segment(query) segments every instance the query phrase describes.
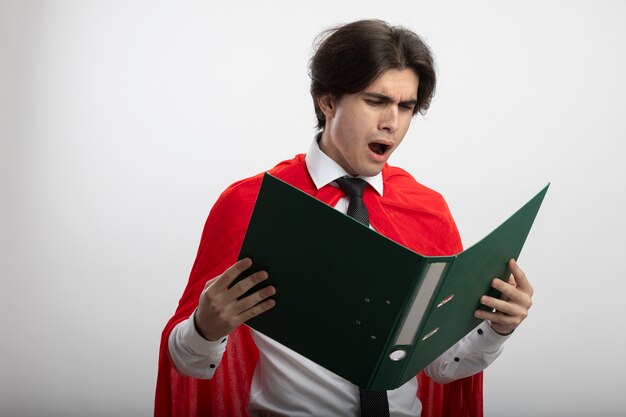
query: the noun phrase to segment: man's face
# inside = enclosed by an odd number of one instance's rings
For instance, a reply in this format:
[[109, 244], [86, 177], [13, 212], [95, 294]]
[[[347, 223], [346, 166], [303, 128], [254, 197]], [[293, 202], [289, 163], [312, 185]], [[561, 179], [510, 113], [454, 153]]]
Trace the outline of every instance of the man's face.
[[339, 164], [351, 175], [372, 176], [379, 174], [388, 159], [403, 139], [410, 125], [417, 97], [418, 76], [410, 69], [397, 70], [393, 69], [386, 71], [361, 92], [343, 95], [339, 100], [328, 96], [321, 97], [318, 102], [326, 117], [326, 124], [320, 143], [320, 149]]

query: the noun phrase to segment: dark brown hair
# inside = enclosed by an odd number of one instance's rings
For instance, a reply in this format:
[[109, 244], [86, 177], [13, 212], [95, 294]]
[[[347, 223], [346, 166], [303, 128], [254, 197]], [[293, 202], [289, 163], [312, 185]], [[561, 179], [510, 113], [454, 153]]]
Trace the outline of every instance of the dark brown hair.
[[419, 78], [417, 101], [414, 112], [424, 114], [428, 108], [435, 90], [436, 77], [431, 50], [417, 34], [401, 26], [391, 26], [382, 20], [361, 20], [324, 31], [317, 37], [315, 51], [310, 63], [311, 93], [313, 97], [316, 115], [318, 122], [318, 129], [323, 130], [325, 125], [325, 115], [318, 106], [316, 98], [328, 93], [339, 99], [342, 95], [361, 92], [388, 69], [412, 69]]

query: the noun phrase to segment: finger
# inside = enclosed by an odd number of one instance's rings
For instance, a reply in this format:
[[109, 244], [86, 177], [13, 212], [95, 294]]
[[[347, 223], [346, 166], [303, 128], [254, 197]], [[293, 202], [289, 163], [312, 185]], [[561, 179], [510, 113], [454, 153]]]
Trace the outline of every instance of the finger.
[[491, 287], [495, 289], [499, 292], [500, 292], [500, 299], [504, 300], [508, 300], [509, 299], [507, 295], [505, 294], [514, 286], [510, 282], [506, 282], [499, 278], [494, 278], [491, 282]]
[[518, 288], [525, 293], [532, 296], [533, 292], [534, 291], [523, 270], [522, 270], [514, 259], [511, 259], [508, 264], [508, 266], [513, 275]]
[[515, 279], [513, 274], [509, 274], [509, 277], [507, 281], [506, 282], [510, 285], [516, 287], [517, 285], [517, 283]]
[[[520, 316], [512, 316], [508, 315], [498, 312], [489, 312], [481, 310], [476, 310], [474, 314], [475, 317], [482, 320], [487, 320], [494, 324], [511, 327], [511, 330], [517, 327], [522, 322], [524, 318]], [[508, 333], [511, 331], [507, 331], [503, 333]]]
[[513, 302], [495, 298], [487, 296], [483, 296], [480, 300], [481, 304], [482, 304], [501, 313], [511, 316], [520, 316], [525, 318], [528, 314], [527, 310], [523, 305]]
[[275, 306], [276, 302], [272, 299], [268, 299], [260, 303], [255, 305], [255, 306], [244, 311], [237, 317], [242, 323], [267, 311]]
[[219, 292], [227, 290], [231, 284], [237, 277], [251, 266], [252, 262], [250, 258], [243, 258], [224, 271], [220, 276], [218, 276], [213, 285], [213, 288]]
[[239, 282], [228, 290], [226, 298], [228, 301], [232, 301], [236, 300], [255, 286], [268, 278], [268, 275], [266, 271], [257, 271]]
[[262, 302], [276, 293], [276, 289], [272, 286], [268, 286], [257, 291], [239, 300], [234, 304], [235, 314], [240, 314], [245, 311], [249, 309]]
[[524, 306], [529, 308], [531, 304], [531, 296], [518, 287], [512, 285], [501, 280], [496, 278], [492, 282], [492, 287], [497, 290], [502, 294], [501, 300], [508, 301]]

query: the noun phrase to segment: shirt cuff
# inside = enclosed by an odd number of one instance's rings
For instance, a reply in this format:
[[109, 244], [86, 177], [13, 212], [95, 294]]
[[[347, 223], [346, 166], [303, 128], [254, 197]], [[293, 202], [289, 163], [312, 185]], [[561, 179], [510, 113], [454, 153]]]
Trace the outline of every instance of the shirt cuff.
[[228, 338], [227, 336], [215, 341], [210, 341], [204, 338], [197, 330], [195, 324], [195, 310], [188, 319], [178, 324], [180, 327], [179, 339], [182, 345], [186, 346], [189, 351], [195, 354], [207, 356], [209, 355], [220, 354], [224, 349]]
[[476, 346], [479, 346], [482, 351], [489, 352], [493, 352], [499, 349], [504, 343], [504, 342], [510, 338], [513, 332], [507, 335], [502, 335], [496, 332], [487, 321], [484, 321], [472, 331], [471, 335], [472, 343], [476, 343]]

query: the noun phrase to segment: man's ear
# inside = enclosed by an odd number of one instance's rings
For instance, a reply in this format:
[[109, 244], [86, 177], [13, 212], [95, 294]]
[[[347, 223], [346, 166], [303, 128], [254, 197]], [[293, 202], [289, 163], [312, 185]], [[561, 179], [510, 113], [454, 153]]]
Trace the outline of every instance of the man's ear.
[[319, 107], [324, 114], [327, 120], [333, 117], [336, 111], [336, 99], [330, 94], [325, 94], [320, 96], [316, 99]]

